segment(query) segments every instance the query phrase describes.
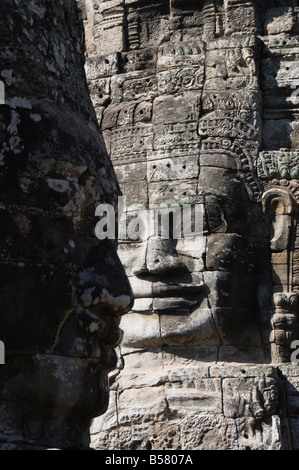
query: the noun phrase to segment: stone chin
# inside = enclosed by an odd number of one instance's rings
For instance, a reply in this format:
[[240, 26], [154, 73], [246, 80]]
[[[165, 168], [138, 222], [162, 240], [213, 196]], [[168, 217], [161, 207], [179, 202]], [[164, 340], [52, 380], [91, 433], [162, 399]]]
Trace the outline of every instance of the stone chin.
[[[70, 448], [79, 449], [89, 446], [87, 432], [93, 418], [103, 413], [107, 410], [109, 398], [108, 375], [109, 370], [97, 359], [86, 359], [44, 354], [38, 354], [14, 359], [6, 366], [1, 367], [0, 409], [4, 417], [2, 429], [3, 444], [0, 444], [0, 449], [23, 449]], [[4, 418], [8, 413], [8, 419]]]
[[99, 361], [99, 365], [103, 368], [108, 369], [113, 369], [115, 365], [115, 355], [114, 348], [120, 344], [123, 336], [123, 332], [119, 327], [119, 318], [112, 317], [105, 311], [96, 314], [94, 309], [89, 309], [78, 306], [69, 316], [67, 320], [61, 328], [53, 353], [62, 356], [86, 359], [91, 358]]
[[[88, 427], [91, 420], [107, 411], [109, 400], [109, 391], [108, 374], [117, 367], [117, 355], [114, 348], [120, 343], [124, 332], [118, 327], [119, 320], [103, 315], [99, 316], [86, 309], [78, 308], [69, 312], [67, 320], [61, 328], [57, 339], [51, 350], [27, 354], [9, 354], [6, 365], [1, 370], [0, 404], [11, 400], [11, 409], [13, 414], [20, 415], [21, 411], [27, 410], [28, 416], [34, 415], [38, 422], [34, 425], [45, 427], [45, 423], [49, 423], [49, 427], [62, 427], [66, 437], [62, 439], [73, 443], [77, 440], [67, 434], [73, 430], [77, 431], [79, 443], [81, 430]], [[18, 441], [19, 425], [15, 428], [8, 430], [8, 434], [13, 433]], [[41, 444], [43, 433], [37, 433], [33, 440]], [[47, 435], [46, 442], [56, 446], [54, 437]], [[24, 429], [25, 441], [28, 441], [28, 434]]]
[[[125, 333], [122, 345], [129, 348], [144, 348], [168, 346], [215, 345], [219, 344], [219, 338], [215, 326], [211, 310], [207, 308], [199, 308], [191, 312], [186, 309], [178, 309], [174, 313], [168, 314], [162, 311], [146, 315], [132, 313], [123, 318], [122, 323]], [[131, 325], [133, 320], [135, 327], [134, 332], [129, 332], [126, 321]]]

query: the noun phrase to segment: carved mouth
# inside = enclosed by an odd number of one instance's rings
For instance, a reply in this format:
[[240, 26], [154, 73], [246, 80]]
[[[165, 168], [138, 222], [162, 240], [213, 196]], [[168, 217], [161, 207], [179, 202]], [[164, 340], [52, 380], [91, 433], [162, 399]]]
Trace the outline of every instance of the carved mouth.
[[199, 300], [190, 299], [179, 297], [166, 297], [162, 298], [154, 298], [153, 301], [153, 311], [156, 312], [164, 310], [184, 309], [188, 308], [189, 309], [198, 305], [199, 301]]
[[153, 297], [178, 297], [188, 295], [196, 294], [203, 291], [204, 286], [203, 282], [191, 284], [187, 284], [172, 282], [167, 283], [159, 282], [153, 284]]
[[189, 309], [198, 306], [202, 298], [202, 295], [204, 291], [204, 282], [189, 284], [173, 282], [155, 282], [152, 287], [152, 292], [144, 296], [144, 292], [134, 292], [135, 298], [135, 303], [132, 311], [141, 313], [147, 311], [151, 311], [155, 312], [178, 309]]
[[117, 362], [117, 356], [114, 348], [119, 345], [123, 337], [123, 331], [118, 327], [119, 320], [101, 314], [100, 316], [85, 308], [79, 307], [70, 317], [62, 330], [60, 334], [59, 342], [56, 349], [56, 354], [63, 355], [85, 359], [96, 359], [99, 366], [108, 369], [115, 369]]
[[134, 289], [134, 295], [135, 299], [141, 298], [166, 297], [179, 297], [179, 296], [196, 294], [203, 291], [204, 286], [204, 282], [194, 283], [190, 284], [170, 281], [168, 282], [156, 282], [152, 283], [152, 287], [151, 291], [146, 294], [142, 290]]
[[71, 357], [77, 357], [81, 359], [91, 359], [96, 361], [97, 367], [110, 371], [116, 368], [118, 359], [117, 354], [114, 348], [108, 347], [101, 344], [95, 341], [85, 340], [80, 337], [80, 340], [76, 339], [76, 346], [71, 352]]
[[79, 314], [77, 318], [77, 325], [78, 323], [77, 333], [80, 337], [87, 338], [88, 340], [97, 342], [105, 346], [108, 346], [112, 348], [118, 346], [122, 339], [123, 334], [122, 330], [118, 327], [119, 320], [110, 318], [104, 314], [99, 315], [88, 309], [82, 309]]

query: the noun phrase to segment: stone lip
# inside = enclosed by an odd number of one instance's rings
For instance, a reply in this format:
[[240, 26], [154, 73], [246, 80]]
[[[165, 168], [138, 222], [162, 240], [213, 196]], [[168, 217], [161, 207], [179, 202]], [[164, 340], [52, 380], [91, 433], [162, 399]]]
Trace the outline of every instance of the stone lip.
[[[172, 282], [153, 282], [151, 292], [147, 292], [143, 289], [139, 290], [134, 290], [135, 299], [138, 299], [139, 303], [143, 301], [142, 306], [144, 303], [149, 304], [150, 309], [156, 312], [184, 308], [193, 308], [199, 305], [199, 304], [202, 299], [195, 296], [199, 293], [202, 293], [204, 287], [204, 283], [199, 283], [189, 284], [176, 282], [170, 281]], [[140, 311], [144, 311], [144, 307], [139, 311], [137, 302], [136, 302], [133, 310], [137, 312]], [[150, 305], [148, 299], [152, 299]]]
[[[168, 282], [153, 282], [151, 292], [145, 292], [143, 287], [139, 290], [137, 286], [134, 290], [134, 295], [135, 299], [138, 298], [164, 297], [177, 297], [181, 295], [195, 294], [202, 291], [204, 287], [204, 282], [196, 283], [191, 283], [189, 284], [170, 281]], [[149, 284], [151, 283], [149, 280]]]
[[103, 312], [99, 315], [92, 311], [84, 308], [80, 308], [72, 312], [65, 324], [62, 328], [57, 341], [57, 346], [53, 352], [55, 355], [66, 356], [74, 358], [87, 359], [96, 359], [98, 367], [110, 370], [116, 367], [117, 360], [117, 356], [114, 349], [120, 344], [123, 338], [123, 331], [118, 327], [119, 320], [111, 317]]
[[204, 287], [204, 282], [189, 284], [176, 282], [172, 282], [166, 283], [158, 282], [153, 284], [153, 295], [156, 297], [166, 297], [170, 294], [171, 297], [175, 296], [176, 297], [180, 295], [194, 294], [198, 292], [201, 292]]
[[171, 311], [171, 313], [174, 313], [173, 310], [184, 308], [190, 308], [195, 307], [199, 304], [199, 300], [193, 300], [185, 298], [179, 297], [169, 297], [167, 298], [160, 298], [154, 299], [153, 304], [153, 309], [155, 312], [165, 310]]

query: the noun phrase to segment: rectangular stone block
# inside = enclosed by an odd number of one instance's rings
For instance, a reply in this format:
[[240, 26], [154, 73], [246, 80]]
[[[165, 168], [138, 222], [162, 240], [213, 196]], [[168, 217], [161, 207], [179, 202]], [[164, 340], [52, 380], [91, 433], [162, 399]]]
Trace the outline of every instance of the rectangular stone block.
[[192, 145], [198, 142], [197, 123], [195, 122], [191, 122], [184, 124], [179, 122], [172, 124], [167, 124], [154, 128], [154, 150], [165, 149], [176, 147], [180, 147], [186, 145]]
[[197, 370], [201, 375], [201, 377], [208, 377], [209, 373], [209, 365], [205, 364], [211, 364], [216, 362], [218, 357], [218, 346], [210, 345], [188, 346], [175, 346], [171, 347], [163, 346], [163, 364], [165, 368], [169, 368], [182, 366], [187, 371], [190, 367], [195, 366]]
[[146, 126], [124, 127], [117, 128], [112, 130], [111, 139], [111, 151], [114, 158], [119, 155], [121, 156], [125, 154], [131, 154], [135, 152], [141, 153], [147, 150], [152, 150], [153, 146], [153, 134], [152, 125]]
[[287, 251], [285, 249], [285, 251], [271, 254], [271, 260], [272, 264], [277, 265], [286, 265], [289, 261], [289, 256]]
[[219, 343], [219, 339], [215, 327], [211, 312], [208, 308], [204, 309], [198, 309], [191, 313], [187, 310], [178, 310], [173, 314], [168, 315], [164, 314], [160, 315], [161, 329], [161, 335], [164, 341], [168, 346], [172, 346], [180, 344], [184, 345], [185, 344], [193, 345], [200, 344], [213, 344], [215, 345]]
[[200, 69], [200, 67], [203, 67], [205, 63], [205, 46], [203, 42], [198, 38], [195, 44], [195, 40], [191, 45], [189, 41], [181, 42], [172, 42], [171, 44], [167, 43], [161, 44], [158, 50], [157, 70], [160, 71], [171, 68], [179, 69], [177, 68], [183, 68], [187, 67]]
[[191, 90], [196, 90], [197, 92], [201, 92], [203, 88], [204, 82], [204, 66], [195, 67], [180, 67], [169, 68], [165, 70], [158, 71], [157, 76], [157, 83], [159, 94], [163, 95], [164, 94], [168, 95], [179, 92], [187, 92]]
[[[152, 313], [147, 313], [149, 310], [148, 304], [150, 304], [151, 299], [136, 299], [136, 311], [143, 300], [144, 305], [140, 305], [138, 313], [130, 313], [124, 316], [121, 321], [121, 328], [124, 332], [124, 336], [122, 344], [125, 346], [131, 346], [136, 348], [141, 347], [156, 347], [163, 344], [163, 340], [161, 339], [159, 315]], [[148, 303], [144, 302], [148, 300]]]
[[153, 103], [153, 123], [155, 127], [163, 124], [171, 123], [196, 121], [198, 119], [201, 107], [200, 98], [200, 94], [197, 89], [196, 91], [190, 91], [178, 96], [167, 95], [156, 98]]
[[267, 9], [264, 22], [264, 29], [266, 34], [269, 35], [278, 34], [287, 32], [291, 32], [295, 24], [295, 17], [293, 13], [293, 9], [288, 7], [281, 7], [279, 8], [273, 8]]
[[112, 103], [120, 103], [133, 100], [139, 101], [145, 99], [154, 99], [158, 94], [156, 79], [156, 74], [151, 71], [136, 72], [130, 72], [126, 74], [114, 75], [111, 80], [111, 99]]
[[261, 60], [261, 69], [262, 89], [267, 92], [271, 91], [270, 90], [276, 94], [287, 94], [290, 90], [290, 93], [296, 89], [296, 85], [293, 90], [291, 89], [292, 85], [297, 83], [296, 77], [298, 77], [299, 61], [295, 59], [290, 58], [287, 60], [277, 54], [277, 57], [272, 57], [270, 61], [268, 57]]
[[284, 264], [273, 264], [272, 267], [272, 279], [274, 284], [279, 286], [283, 284], [283, 285], [287, 285], [289, 281], [289, 275], [288, 266]]
[[105, 141], [106, 142], [107, 140], [107, 149], [109, 148], [110, 149], [110, 153], [111, 159], [115, 168], [116, 168], [117, 165], [121, 165], [131, 163], [143, 162], [146, 161], [146, 152], [138, 152], [138, 151], [130, 153], [125, 153], [113, 155], [111, 153], [111, 142], [112, 132], [110, 131], [105, 131], [104, 135]]
[[[263, 50], [263, 57], [271, 57], [273, 58], [285, 56], [289, 58], [296, 59], [299, 50], [298, 39], [296, 35], [284, 35], [286, 34], [280, 35], [270, 35], [264, 38], [264, 44], [265, 46]], [[298, 10], [297, 12], [297, 19], [298, 17]]]
[[123, 183], [122, 186], [122, 192], [126, 199], [127, 206], [134, 204], [142, 205], [142, 206], [146, 207], [148, 199], [148, 196], [147, 187], [144, 181], [136, 181], [133, 186], [131, 183]]
[[176, 204], [179, 199], [181, 205], [185, 203], [187, 204], [194, 201], [197, 187], [197, 180], [185, 180], [181, 181], [175, 181], [155, 182], [149, 183], [148, 188], [149, 194], [149, 198], [152, 204], [159, 204], [166, 201], [172, 201]]
[[147, 166], [145, 162], [140, 162], [136, 163], [133, 163], [115, 166], [115, 171], [117, 175], [118, 180], [120, 184], [128, 182], [132, 183], [138, 181], [146, 181], [147, 171]]
[[129, 279], [134, 296], [135, 299], [141, 298], [152, 297], [153, 291], [153, 283], [150, 281], [141, 279], [136, 276], [130, 276]]
[[164, 148], [150, 151], [148, 151], [147, 156], [147, 160], [148, 162], [156, 160], [160, 160], [170, 158], [184, 157], [188, 157], [193, 156], [194, 158], [199, 156], [199, 148], [198, 143], [194, 143], [189, 145], [183, 145], [173, 148], [167, 148], [169, 149]]
[[126, 73], [138, 70], [154, 69], [156, 65], [156, 50], [152, 48], [148, 48], [140, 50], [133, 50], [126, 52], [122, 52], [121, 57], [122, 57], [123, 67], [124, 73]]
[[168, 383], [165, 388], [165, 392], [170, 411], [178, 414], [178, 417], [181, 413], [185, 415], [187, 409], [194, 410], [195, 407], [197, 413], [213, 411], [215, 413], [222, 413], [222, 404], [221, 381], [218, 379], [194, 379], [188, 380], [188, 378], [181, 377], [179, 383]]
[[90, 81], [106, 77], [110, 77], [115, 74], [119, 73], [119, 59], [117, 53], [113, 53], [111, 54], [101, 55], [94, 57], [90, 57], [86, 59], [85, 67], [87, 76], [89, 81]]
[[173, 158], [165, 158], [161, 160], [155, 160], [147, 163], [147, 179], [149, 182], [162, 181], [183, 180], [192, 179], [198, 178], [199, 171], [198, 158], [198, 154], [193, 156], [189, 156]]
[[246, 364], [224, 365], [212, 365], [210, 369], [210, 377], [234, 377], [236, 378], [241, 377], [278, 377], [278, 370], [275, 366], [267, 365], [250, 365]]
[[151, 312], [151, 311], [153, 307], [153, 299], [149, 298], [138, 298], [140, 299], [135, 299], [134, 304], [132, 308], [132, 312], [146, 313]]
[[[157, 387], [148, 387], [136, 388], [133, 394], [132, 389], [122, 391], [119, 395], [118, 406], [118, 419], [120, 425], [131, 425], [137, 422], [150, 421], [148, 420], [163, 421], [168, 414], [168, 407], [165, 398], [165, 393], [164, 386], [159, 386]], [[134, 396], [134, 400], [132, 400], [132, 396]]]
[[230, 35], [234, 33], [238, 33], [241, 31], [245, 34], [249, 34], [258, 32], [260, 28], [259, 27], [258, 16], [256, 15], [254, 2], [246, 2], [244, 6], [244, 1], [229, 0], [225, 0], [224, 4], [225, 6], [225, 34]]

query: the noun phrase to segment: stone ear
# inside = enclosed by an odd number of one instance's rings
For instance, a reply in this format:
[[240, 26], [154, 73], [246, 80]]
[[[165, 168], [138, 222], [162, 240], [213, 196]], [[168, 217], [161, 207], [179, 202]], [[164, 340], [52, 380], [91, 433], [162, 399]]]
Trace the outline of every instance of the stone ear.
[[272, 188], [265, 192], [262, 197], [262, 202], [263, 212], [270, 218], [270, 234], [271, 250], [275, 252], [280, 252], [286, 250], [289, 245], [290, 235], [292, 223], [292, 217], [296, 206], [296, 202], [292, 195], [286, 190], [279, 188]]
[[205, 195], [205, 206], [207, 227], [210, 233], [225, 233], [227, 226], [226, 222], [225, 217], [218, 201], [217, 197], [213, 195]]

